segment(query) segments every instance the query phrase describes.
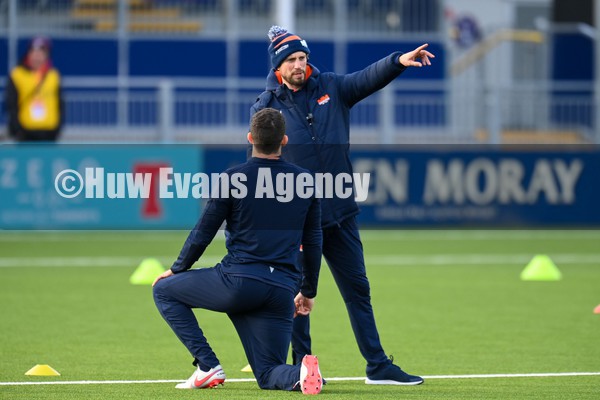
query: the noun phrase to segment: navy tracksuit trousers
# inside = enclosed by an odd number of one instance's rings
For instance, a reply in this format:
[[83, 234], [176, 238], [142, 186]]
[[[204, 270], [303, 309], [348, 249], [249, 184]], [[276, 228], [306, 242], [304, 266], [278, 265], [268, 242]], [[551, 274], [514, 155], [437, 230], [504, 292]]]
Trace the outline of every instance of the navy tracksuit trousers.
[[[353, 331], [360, 351], [367, 362], [366, 372], [369, 377], [378, 367], [390, 363], [382, 347], [375, 322], [370, 295], [370, 286], [367, 278], [362, 244], [355, 216], [343, 221], [340, 225], [323, 229], [323, 255], [330, 269], [346, 305]], [[308, 316], [297, 316], [294, 320], [292, 341], [293, 361], [297, 365], [305, 354], [311, 354], [311, 342]]]
[[197, 308], [226, 313], [233, 323], [241, 340], [247, 357], [260, 388], [290, 390], [299, 381], [300, 365], [285, 365], [291, 338], [294, 308], [294, 294], [289, 290], [254, 279], [225, 274], [219, 264], [212, 268], [193, 269], [161, 280], [154, 286], [154, 299], [160, 313], [181, 341], [200, 364], [210, 368], [217, 366], [220, 362], [208, 343], [192, 310]]

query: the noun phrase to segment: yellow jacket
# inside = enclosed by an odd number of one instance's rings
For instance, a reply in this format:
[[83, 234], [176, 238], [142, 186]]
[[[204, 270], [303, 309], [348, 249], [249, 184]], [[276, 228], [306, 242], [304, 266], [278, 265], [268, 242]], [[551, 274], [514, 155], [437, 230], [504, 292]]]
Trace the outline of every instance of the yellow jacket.
[[44, 74], [34, 71], [20, 65], [11, 70], [11, 79], [16, 92], [16, 104], [13, 109], [16, 114], [12, 117], [17, 117], [18, 124], [22, 130], [29, 131], [51, 131], [60, 129], [61, 122], [60, 74], [56, 69], [51, 68]]

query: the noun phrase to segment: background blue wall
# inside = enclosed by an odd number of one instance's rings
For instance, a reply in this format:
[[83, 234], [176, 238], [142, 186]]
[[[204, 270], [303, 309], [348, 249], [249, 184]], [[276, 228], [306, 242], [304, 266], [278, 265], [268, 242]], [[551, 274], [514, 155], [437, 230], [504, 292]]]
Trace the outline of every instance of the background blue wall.
[[[228, 69], [227, 44], [225, 40], [157, 39], [132, 39], [129, 44], [129, 74], [134, 77], [164, 76], [179, 77], [225, 77]], [[118, 42], [114, 39], [99, 39], [57, 38], [53, 41], [53, 62], [64, 76], [116, 76], [118, 72]], [[363, 41], [347, 43], [347, 73], [361, 69], [394, 51], [409, 51], [421, 44], [413, 41], [383, 42], [379, 41]], [[236, 60], [239, 77], [258, 78], [266, 77], [271, 65], [267, 51], [268, 41], [249, 40], [239, 42]], [[310, 61], [322, 71], [339, 71], [342, 67], [335, 65], [335, 42], [329, 41], [307, 39], [311, 52]], [[414, 70], [407, 74], [407, 79], [443, 79], [445, 75], [445, 51], [442, 43], [431, 43], [429, 49], [436, 54], [436, 61], [424, 74]], [[18, 47], [19, 58], [25, 53], [29, 42], [28, 38], [19, 40]], [[0, 59], [7, 59], [8, 53], [6, 40], [0, 39]], [[0, 63], [0, 75], [6, 75], [6, 63]]]

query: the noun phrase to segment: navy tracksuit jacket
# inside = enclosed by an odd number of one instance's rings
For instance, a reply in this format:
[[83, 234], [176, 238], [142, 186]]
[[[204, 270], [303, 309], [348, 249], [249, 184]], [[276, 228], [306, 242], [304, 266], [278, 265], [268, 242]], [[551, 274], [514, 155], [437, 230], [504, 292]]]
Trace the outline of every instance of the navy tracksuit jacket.
[[[285, 365], [291, 337], [294, 308], [293, 300], [299, 289], [306, 297], [315, 298], [321, 258], [322, 232], [320, 226], [320, 202], [314, 195], [305, 199], [294, 195], [289, 203], [273, 198], [255, 198], [259, 170], [268, 170], [274, 182], [277, 174], [290, 174], [295, 177], [308, 171], [281, 160], [251, 158], [247, 162], [226, 171], [232, 182], [235, 175], [245, 177], [242, 185], [232, 185], [227, 197], [210, 198], [200, 219], [187, 238], [178, 258], [171, 268], [175, 275], [159, 281], [154, 288], [154, 297], [159, 311], [202, 368], [212, 368], [220, 363], [199, 327], [191, 308], [201, 308], [227, 313], [237, 330], [260, 388], [290, 390], [299, 380], [300, 367], [296, 365]], [[225, 220], [227, 254], [218, 265], [212, 268], [189, 269], [202, 255]], [[302, 242], [306, 261], [303, 271], [297, 261]], [[243, 186], [247, 191], [245, 196], [238, 190]]]
[[[284, 159], [316, 173], [353, 173], [349, 157], [349, 121], [350, 109], [361, 100], [385, 86], [401, 74], [406, 68], [399, 63], [400, 52], [395, 52], [360, 71], [344, 75], [327, 72], [323, 74], [310, 64], [307, 69], [307, 82], [301, 90], [293, 92], [280, 82], [273, 69], [268, 76], [266, 89], [251, 108], [251, 116], [261, 109], [271, 107], [282, 111], [286, 121], [286, 133], [290, 139], [283, 153]], [[380, 342], [370, 301], [370, 289], [365, 270], [363, 250], [355, 218], [359, 211], [353, 196], [346, 198], [333, 197], [322, 199], [323, 254], [331, 270], [348, 309], [351, 323], [360, 351], [367, 362], [367, 375], [372, 375], [379, 367], [389, 363]], [[295, 362], [299, 362], [304, 354], [311, 353], [308, 317], [295, 318], [292, 343]]]

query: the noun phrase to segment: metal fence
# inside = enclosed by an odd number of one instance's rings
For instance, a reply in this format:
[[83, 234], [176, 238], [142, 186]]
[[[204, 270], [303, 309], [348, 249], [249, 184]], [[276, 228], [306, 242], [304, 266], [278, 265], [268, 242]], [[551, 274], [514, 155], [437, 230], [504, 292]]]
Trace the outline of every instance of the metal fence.
[[[594, 142], [594, 97], [589, 91], [589, 83], [552, 83], [499, 87], [494, 91], [483, 95], [479, 89], [451, 87], [443, 83], [416, 84], [399, 80], [356, 105], [351, 113], [352, 143], [478, 143], [497, 142], [528, 143]], [[157, 80], [132, 79], [124, 88], [114, 79], [67, 79], [65, 83], [66, 123], [63, 140], [89, 142], [188, 142], [225, 144], [244, 143], [248, 127], [250, 107], [262, 89], [262, 82], [248, 80], [241, 88], [228, 89], [224, 80]], [[5, 125], [4, 116], [0, 120], [3, 130]], [[579, 93], [574, 93], [573, 88], [580, 88]]]

